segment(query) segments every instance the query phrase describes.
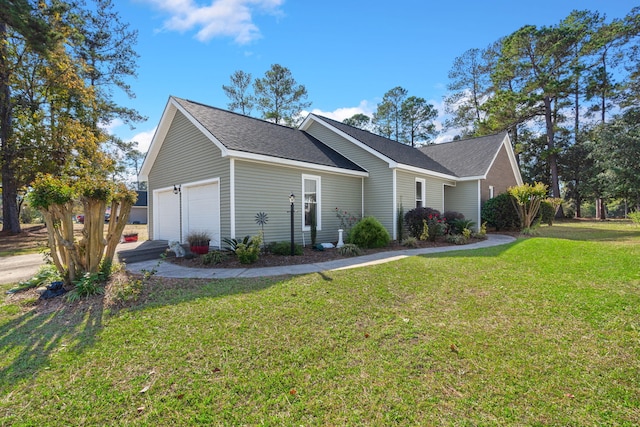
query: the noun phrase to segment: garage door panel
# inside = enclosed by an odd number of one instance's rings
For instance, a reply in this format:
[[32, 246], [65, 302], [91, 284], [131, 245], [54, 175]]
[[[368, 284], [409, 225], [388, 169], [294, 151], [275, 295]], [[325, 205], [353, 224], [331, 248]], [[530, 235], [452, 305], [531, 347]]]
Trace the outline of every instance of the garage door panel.
[[207, 231], [212, 237], [211, 246], [220, 246], [220, 221], [219, 184], [216, 182], [199, 185], [183, 187], [185, 194], [185, 200], [183, 201], [185, 225], [184, 232], [186, 236], [189, 232], [196, 231]]
[[179, 195], [174, 194], [172, 190], [156, 191], [156, 203], [154, 207], [155, 212], [154, 217], [155, 221], [154, 228], [154, 240], [165, 240], [169, 241], [174, 240], [181, 241], [180, 230], [180, 202]]

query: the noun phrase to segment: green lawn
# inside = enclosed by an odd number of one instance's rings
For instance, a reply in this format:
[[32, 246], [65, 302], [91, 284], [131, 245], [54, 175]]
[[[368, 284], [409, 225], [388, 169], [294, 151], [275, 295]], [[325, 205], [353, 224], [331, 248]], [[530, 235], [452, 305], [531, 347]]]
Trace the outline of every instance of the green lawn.
[[80, 310], [40, 314], [6, 302], [0, 306], [0, 425], [270, 425], [274, 426], [379, 425], [511, 425], [631, 426], [640, 424], [640, 229], [625, 223], [570, 222], [541, 228], [539, 237], [522, 239], [503, 247], [411, 258], [365, 268], [294, 277], [255, 280], [193, 281], [156, 286], [151, 296], [132, 309], [107, 311], [99, 299]]

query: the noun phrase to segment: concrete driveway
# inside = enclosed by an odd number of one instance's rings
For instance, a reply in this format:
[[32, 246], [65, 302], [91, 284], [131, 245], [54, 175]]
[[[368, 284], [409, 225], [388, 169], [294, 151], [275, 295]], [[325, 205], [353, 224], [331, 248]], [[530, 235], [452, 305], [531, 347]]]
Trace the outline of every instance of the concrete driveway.
[[13, 283], [17, 283], [24, 280], [30, 279], [37, 271], [40, 266], [44, 264], [43, 254], [39, 253], [34, 254], [18, 255], [12, 256], [0, 257], [0, 284]]

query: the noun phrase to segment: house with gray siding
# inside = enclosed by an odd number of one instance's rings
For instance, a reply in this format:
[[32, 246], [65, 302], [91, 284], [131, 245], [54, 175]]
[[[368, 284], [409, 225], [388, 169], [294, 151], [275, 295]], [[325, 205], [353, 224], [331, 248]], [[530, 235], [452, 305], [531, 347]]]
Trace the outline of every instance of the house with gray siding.
[[263, 231], [267, 242], [288, 240], [290, 236], [290, 194], [294, 195], [294, 230], [296, 242], [310, 244], [311, 212], [315, 212], [318, 242], [337, 242], [340, 219], [335, 211], [346, 212], [357, 217], [374, 216], [386, 227], [392, 237], [396, 238], [396, 222], [401, 206], [404, 212], [419, 206], [435, 208], [441, 211], [455, 210], [479, 224], [481, 202], [515, 185], [522, 184], [522, 180], [507, 133], [416, 148], [411, 147], [325, 117], [309, 114], [297, 129], [287, 127], [176, 97], [170, 96], [138, 178], [149, 183], [148, 219], [150, 239], [184, 241], [191, 231], [208, 231], [212, 237], [211, 246], [220, 247], [224, 238], [237, 238], [258, 233], [261, 228], [256, 222], [256, 214], [263, 212], [269, 217]]

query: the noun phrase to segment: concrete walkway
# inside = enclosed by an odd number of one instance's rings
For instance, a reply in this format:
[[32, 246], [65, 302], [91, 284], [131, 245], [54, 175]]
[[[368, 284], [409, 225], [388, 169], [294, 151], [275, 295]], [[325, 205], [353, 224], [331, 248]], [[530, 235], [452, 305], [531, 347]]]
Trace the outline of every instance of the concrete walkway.
[[215, 279], [238, 278], [249, 278], [284, 275], [296, 275], [327, 271], [333, 271], [360, 267], [388, 262], [412, 256], [427, 254], [483, 248], [507, 244], [516, 240], [514, 237], [489, 233], [487, 240], [461, 246], [450, 246], [429, 248], [409, 249], [399, 251], [381, 252], [363, 256], [340, 259], [318, 263], [260, 268], [193, 268], [185, 267], [168, 262], [160, 262], [156, 260], [127, 264], [126, 269], [132, 272], [140, 273], [144, 270], [149, 271], [156, 269], [156, 276], [171, 278], [196, 278]]

